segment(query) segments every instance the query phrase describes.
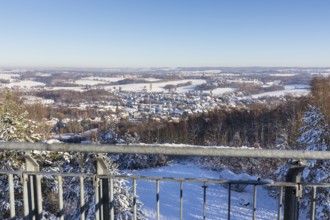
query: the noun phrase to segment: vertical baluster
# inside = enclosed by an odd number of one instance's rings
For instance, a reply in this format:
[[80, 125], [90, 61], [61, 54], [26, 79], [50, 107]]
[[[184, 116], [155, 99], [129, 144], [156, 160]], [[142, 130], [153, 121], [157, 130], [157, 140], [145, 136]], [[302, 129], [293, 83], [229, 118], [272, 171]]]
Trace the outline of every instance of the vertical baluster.
[[10, 204], [10, 216], [12, 219], [15, 218], [16, 215], [15, 210], [15, 200], [14, 189], [13, 174], [8, 174], [9, 188]]
[[80, 218], [81, 220], [85, 220], [85, 206], [84, 191], [84, 181], [83, 176], [80, 176]]
[[98, 188], [99, 184], [99, 179], [95, 176], [94, 175], [93, 183], [94, 187], [95, 199], [95, 218], [96, 220], [100, 220], [100, 202], [99, 187]]
[[183, 218], [183, 182], [181, 179], [180, 184], [180, 220], [184, 219]]
[[30, 218], [29, 206], [29, 202], [28, 183], [29, 178], [28, 175], [24, 174], [22, 174], [23, 188], [23, 195], [24, 211], [24, 219], [26, 219]]
[[159, 181], [157, 178], [156, 183], [156, 211], [157, 209], [156, 214], [156, 219], [159, 220], [160, 218], [160, 203], [159, 205], [160, 201], [159, 188]]
[[282, 212], [283, 200], [283, 186], [281, 186], [280, 189], [278, 203], [278, 220], [281, 220], [282, 216]]
[[[37, 179], [36, 175], [24, 175], [23, 173], [23, 185], [24, 189], [23, 193], [24, 199], [24, 217], [30, 219], [34, 220], [38, 218], [38, 200]], [[30, 155], [30, 152], [25, 152], [25, 170], [28, 171], [37, 172], [41, 169], [39, 169], [39, 165], [35, 159]]]
[[112, 177], [111, 176], [109, 183], [110, 187], [109, 185], [110, 191], [110, 220], [114, 220], [114, 189], [113, 187], [114, 183], [113, 185], [114, 181]]
[[42, 214], [43, 210], [42, 203], [42, 197], [41, 180], [41, 175], [36, 175], [36, 183], [37, 199], [37, 219], [42, 219]]
[[136, 220], [137, 218], [137, 209], [136, 204], [137, 206], [136, 201], [136, 180], [134, 177], [133, 182], [133, 220]]
[[204, 182], [202, 188], [203, 186], [203, 219], [205, 220], [206, 218], [206, 191], [207, 185], [206, 187], [206, 182]]
[[229, 183], [228, 188], [228, 215], [227, 219], [230, 220], [230, 216], [231, 204], [231, 183]]
[[30, 211], [29, 211], [32, 220], [36, 220], [37, 209], [36, 200], [37, 200], [36, 196], [35, 179], [36, 179], [34, 175], [29, 175], [28, 177], [28, 181], [29, 199], [29, 207]]
[[98, 184], [99, 200], [99, 208], [100, 220], [104, 220], [104, 209], [103, 198], [104, 200], [103, 193], [103, 180], [104, 179], [100, 178], [98, 180]]
[[310, 205], [312, 205], [311, 210], [311, 220], [314, 220], [315, 219], [315, 215], [316, 201], [316, 193], [317, 189], [316, 186], [313, 186], [312, 191], [312, 196], [313, 196], [312, 200], [312, 204]]
[[63, 197], [63, 187], [62, 182], [63, 184], [62, 178], [63, 177], [59, 175], [58, 178], [58, 189], [59, 187], [58, 191], [59, 205], [59, 218], [60, 220], [64, 220], [64, 212]]
[[254, 185], [254, 191], [253, 206], [253, 220], [257, 219], [256, 218], [256, 210], [257, 196], [257, 187], [255, 183]]

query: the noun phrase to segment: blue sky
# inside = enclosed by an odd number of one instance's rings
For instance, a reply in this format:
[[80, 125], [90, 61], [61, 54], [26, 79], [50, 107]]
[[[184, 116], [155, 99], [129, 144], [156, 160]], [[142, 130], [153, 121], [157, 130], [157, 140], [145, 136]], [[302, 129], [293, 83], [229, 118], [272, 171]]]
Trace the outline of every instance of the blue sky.
[[140, 0], [30, 0], [26, 1], [16, 0], [0, 0], [0, 66], [27, 67], [165, 67], [192, 66], [330, 66], [330, 0], [325, 0]]

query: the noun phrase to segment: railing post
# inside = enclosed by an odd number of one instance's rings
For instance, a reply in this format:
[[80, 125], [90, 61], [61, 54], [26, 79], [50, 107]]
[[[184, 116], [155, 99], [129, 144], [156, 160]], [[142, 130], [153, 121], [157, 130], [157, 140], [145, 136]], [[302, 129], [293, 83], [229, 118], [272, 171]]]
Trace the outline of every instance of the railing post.
[[[95, 208], [96, 216], [97, 214], [96, 219], [105, 220], [109, 220], [110, 218], [110, 206], [109, 185], [109, 180], [106, 178], [100, 178], [102, 179], [98, 179], [95, 194], [98, 195], [98, 204], [95, 204]], [[108, 171], [106, 163], [103, 158], [99, 154], [96, 158], [96, 169], [97, 175], [104, 175], [108, 174]]]
[[10, 217], [11, 219], [15, 219], [16, 215], [15, 206], [15, 198], [14, 187], [14, 183], [13, 174], [8, 174], [9, 189], [10, 203]]
[[301, 175], [303, 170], [306, 166], [306, 161], [304, 160], [293, 160], [289, 162], [289, 169], [286, 176], [286, 182], [291, 182], [296, 183], [298, 184], [294, 187], [286, 187], [285, 191], [284, 212], [284, 220], [298, 220], [299, 218], [299, 201], [302, 195], [302, 190], [300, 182], [301, 182]]
[[[41, 183], [41, 178], [35, 175], [23, 174], [23, 190], [24, 212], [24, 219], [30, 219], [37, 220], [42, 219], [42, 206]], [[35, 159], [29, 154], [31, 153], [26, 153], [25, 156], [25, 170], [29, 172], [30, 171], [35, 172], [40, 171], [39, 166]]]

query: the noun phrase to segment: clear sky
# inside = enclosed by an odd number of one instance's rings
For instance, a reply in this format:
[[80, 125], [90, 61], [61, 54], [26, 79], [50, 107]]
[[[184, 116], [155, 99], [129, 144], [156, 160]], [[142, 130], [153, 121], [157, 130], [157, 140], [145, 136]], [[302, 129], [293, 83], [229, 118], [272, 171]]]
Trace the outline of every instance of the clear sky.
[[0, 66], [27, 67], [166, 67], [191, 66], [330, 66], [330, 0], [324, 0], [0, 0]]

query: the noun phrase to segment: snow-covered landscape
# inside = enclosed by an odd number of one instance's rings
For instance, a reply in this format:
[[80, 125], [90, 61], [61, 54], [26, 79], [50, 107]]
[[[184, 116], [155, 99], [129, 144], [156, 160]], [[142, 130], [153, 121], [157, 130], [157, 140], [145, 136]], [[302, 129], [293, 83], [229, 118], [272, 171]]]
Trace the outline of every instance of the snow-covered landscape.
[[[195, 164], [188, 163], [175, 163], [167, 166], [133, 171], [127, 173], [137, 176], [160, 177], [208, 179], [237, 180], [238, 176], [229, 170], [225, 169], [219, 172], [204, 169]], [[160, 213], [161, 219], [172, 220], [180, 218], [180, 182], [170, 181], [160, 181]], [[208, 183], [206, 193], [206, 219], [227, 219], [228, 215], [228, 188], [224, 185]], [[183, 182], [183, 219], [203, 219], [203, 183]], [[237, 220], [252, 219], [253, 209], [253, 186], [249, 185], [241, 192], [231, 191], [231, 219]], [[143, 204], [142, 211], [146, 214], [148, 219], [156, 219], [156, 185], [155, 181], [141, 180], [137, 182], [137, 194]], [[256, 218], [266, 220], [277, 218], [278, 206], [278, 200], [270, 195], [266, 188], [259, 186], [257, 189], [257, 205]], [[256, 179], [258, 177], [250, 177]]]
[[[116, 87], [120, 87], [122, 91], [141, 92], [146, 88], [149, 90], [149, 87], [152, 86], [151, 92], [166, 92], [167, 90], [164, 86], [171, 84], [176, 85], [181, 83], [182, 84], [190, 82], [193, 84], [189, 86], [178, 87], [176, 91], [179, 93], [189, 92], [194, 90], [196, 86], [205, 83], [205, 80], [201, 80], [190, 79], [186, 80], [179, 80], [164, 82], [157, 82], [143, 83], [139, 83], [120, 85]], [[114, 86], [110, 86], [104, 88], [108, 89], [112, 89], [113, 87]]]
[[[311, 97], [310, 91], [323, 82], [313, 82], [314, 73], [319, 71], [319, 76], [323, 76], [325, 70], [311, 69], [268, 69], [258, 73], [251, 69], [242, 70], [222, 69], [216, 70], [191, 70], [159, 69], [155, 72], [133, 72], [119, 73], [63, 71], [62, 72], [17, 70], [0, 72], [0, 87], [4, 91], [1, 104], [0, 141], [40, 141], [47, 137], [53, 140], [71, 143], [92, 144], [136, 144], [173, 147], [180, 146], [214, 146], [214, 148], [289, 149], [294, 145], [289, 139], [296, 139], [300, 149], [305, 146], [311, 150], [327, 150], [328, 145], [320, 144], [328, 133], [328, 126], [320, 109], [308, 105], [303, 107], [300, 101]], [[283, 181], [287, 168], [284, 161], [261, 165], [259, 161], [234, 159], [235, 162], [221, 158], [206, 158], [204, 162], [180, 159], [170, 160], [163, 156], [125, 155], [114, 161], [121, 170], [117, 172], [137, 176], [180, 178], [187, 179], [183, 184], [183, 219], [203, 219], [203, 180], [257, 180], [259, 175], [272, 181]], [[228, 188], [226, 184], [206, 183], [206, 219], [228, 219]], [[160, 181], [160, 219], [180, 219], [180, 182], [172, 180]], [[254, 187], [250, 185], [240, 191], [231, 189], [231, 220], [251, 219], [253, 214], [253, 203]], [[278, 203], [277, 189], [257, 186], [256, 219], [277, 219]], [[156, 219], [156, 181], [137, 180], [137, 192], [139, 201], [142, 205], [138, 212], [147, 219]], [[303, 180], [317, 183], [326, 181], [330, 178], [325, 171], [328, 166], [326, 162], [310, 161], [302, 176]], [[128, 182], [126, 186], [122, 182], [117, 190], [125, 192], [125, 199], [121, 202], [121, 193], [117, 194], [122, 216], [131, 216], [131, 188], [132, 182]], [[39, 163], [53, 166], [63, 159], [65, 164], [55, 170], [79, 170], [79, 166], [72, 166], [70, 162], [78, 159], [72, 154], [56, 155], [56, 163], [50, 159]], [[315, 213], [321, 219], [327, 215], [329, 199], [325, 190], [317, 194], [318, 205]], [[305, 188], [301, 204], [300, 219], [307, 219], [310, 205], [310, 188]], [[38, 125], [27, 117], [31, 114], [47, 131], [42, 135], [37, 132]], [[291, 131], [287, 130], [298, 118], [304, 126], [302, 128], [296, 127]], [[5, 210], [9, 210], [8, 201], [3, 200]], [[78, 212], [70, 213], [68, 210], [67, 216], [78, 216]], [[89, 211], [89, 216], [94, 215], [92, 207]], [[86, 189], [93, 191], [90, 184]], [[70, 197], [69, 204], [76, 198]], [[88, 169], [94, 169], [90, 163]], [[54, 217], [54, 213], [46, 212]], [[296, 135], [302, 133], [302, 138]], [[200, 179], [196, 183], [193, 179]], [[302, 80], [300, 74], [305, 76]]]

